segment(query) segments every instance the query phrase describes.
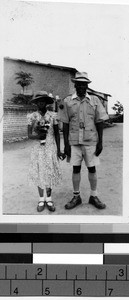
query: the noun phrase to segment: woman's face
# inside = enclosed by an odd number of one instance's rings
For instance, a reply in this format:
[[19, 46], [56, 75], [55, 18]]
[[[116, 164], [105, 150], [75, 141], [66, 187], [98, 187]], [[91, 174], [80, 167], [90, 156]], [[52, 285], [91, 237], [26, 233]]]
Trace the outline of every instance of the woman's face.
[[41, 100], [39, 100], [38, 102], [37, 100], [37, 105], [40, 110], [44, 110], [46, 107], [46, 102]]

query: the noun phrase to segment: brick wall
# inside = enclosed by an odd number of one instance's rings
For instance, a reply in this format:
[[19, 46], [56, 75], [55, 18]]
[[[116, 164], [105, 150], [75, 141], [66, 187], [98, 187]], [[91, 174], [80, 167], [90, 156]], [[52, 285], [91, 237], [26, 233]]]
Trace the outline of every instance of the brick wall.
[[37, 91], [42, 90], [53, 93], [54, 96], [58, 95], [62, 98], [66, 97], [73, 89], [73, 85], [71, 82], [71, 75], [73, 78], [74, 74], [75, 73], [68, 70], [67, 70], [56, 68], [49, 66], [45, 66], [41, 64], [39, 64], [28, 62], [25, 61], [5, 58], [4, 61], [4, 104], [13, 97], [13, 93], [17, 93], [15, 94], [21, 93], [22, 89], [20, 85], [17, 85], [15, 78], [15, 73], [18, 72], [22, 71], [31, 73], [33, 77], [34, 81], [34, 83], [27, 88], [34, 93]]
[[16, 105], [11, 105], [10, 99], [13, 97], [13, 93], [17, 94], [21, 93], [22, 89], [20, 85], [17, 85], [15, 78], [15, 73], [22, 71], [31, 73], [35, 82], [30, 86], [28, 88], [32, 93], [36, 93], [36, 91], [43, 90], [53, 93], [54, 96], [58, 95], [62, 98], [66, 97], [70, 93], [71, 93], [73, 89], [73, 85], [71, 82], [71, 76], [73, 77], [75, 73], [74, 71], [63, 69], [56, 67], [51, 67], [51, 65], [46, 66], [39, 63], [27, 62], [23, 60], [19, 60], [4, 58], [4, 96], [3, 94], [4, 116], [3, 137], [4, 141], [13, 141], [22, 140], [23, 138], [27, 138], [27, 121], [26, 116], [29, 111], [33, 111], [32, 107], [29, 108]]
[[30, 107], [26, 107], [18, 106], [14, 105], [16, 106], [5, 106], [4, 109], [3, 128], [3, 140], [4, 142], [8, 142], [19, 141], [23, 139], [27, 139], [28, 138], [27, 131], [27, 113], [30, 113], [34, 111], [36, 109]]

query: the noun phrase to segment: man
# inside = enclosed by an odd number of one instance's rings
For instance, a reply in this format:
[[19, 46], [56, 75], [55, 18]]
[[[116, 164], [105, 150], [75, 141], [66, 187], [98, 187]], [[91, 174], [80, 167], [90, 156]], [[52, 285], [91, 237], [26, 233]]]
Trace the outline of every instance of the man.
[[93, 205], [99, 209], [103, 209], [107, 206], [99, 200], [97, 193], [97, 186], [96, 159], [102, 151], [103, 147], [102, 143], [103, 129], [103, 121], [109, 118], [106, 112], [98, 97], [94, 95], [89, 95], [87, 91], [88, 89], [88, 84], [91, 82], [88, 78], [87, 73], [83, 72], [77, 72], [74, 79], [72, 79], [75, 85], [76, 92], [64, 99], [63, 105], [59, 113], [60, 119], [63, 123], [63, 132], [65, 149], [64, 150], [65, 154], [69, 157], [71, 156], [71, 159], [73, 167], [72, 179], [73, 185], [73, 198], [65, 205], [65, 209], [72, 209], [82, 203], [82, 200], [80, 196], [80, 191], [81, 169], [82, 160], [84, 159], [86, 166], [88, 169], [88, 177], [90, 185], [91, 191], [89, 201], [89, 203]]

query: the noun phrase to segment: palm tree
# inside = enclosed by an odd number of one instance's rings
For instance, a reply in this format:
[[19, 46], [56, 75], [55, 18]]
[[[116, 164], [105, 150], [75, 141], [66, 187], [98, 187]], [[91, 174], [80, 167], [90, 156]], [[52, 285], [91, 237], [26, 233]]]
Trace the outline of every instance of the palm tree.
[[22, 71], [20, 72], [15, 73], [16, 75], [15, 80], [18, 80], [17, 83], [18, 84], [22, 87], [23, 91], [23, 95], [24, 94], [25, 88], [26, 87], [33, 83], [34, 81], [32, 76], [31, 73], [27, 73]]

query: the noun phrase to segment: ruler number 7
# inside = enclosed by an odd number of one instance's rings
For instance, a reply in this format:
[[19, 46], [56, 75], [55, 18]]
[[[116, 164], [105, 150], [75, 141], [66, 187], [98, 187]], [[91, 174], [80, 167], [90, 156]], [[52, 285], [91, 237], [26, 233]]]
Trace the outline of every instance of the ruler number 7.
[[113, 289], [109, 288], [111, 289], [108, 289], [109, 293], [109, 295], [107, 296], [112, 296]]

